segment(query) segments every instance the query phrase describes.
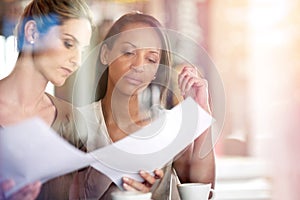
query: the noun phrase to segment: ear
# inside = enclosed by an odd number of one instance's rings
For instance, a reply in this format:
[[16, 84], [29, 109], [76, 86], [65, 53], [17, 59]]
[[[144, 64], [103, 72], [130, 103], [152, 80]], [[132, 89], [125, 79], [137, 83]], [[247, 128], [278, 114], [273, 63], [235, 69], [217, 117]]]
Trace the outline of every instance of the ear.
[[102, 64], [107, 65], [108, 65], [109, 62], [108, 61], [109, 50], [106, 44], [104, 44], [101, 48], [100, 55], [100, 59], [102, 63]]
[[25, 35], [24, 36], [27, 42], [33, 44], [38, 37], [39, 36], [36, 23], [34, 20], [30, 20], [25, 24], [24, 31]]

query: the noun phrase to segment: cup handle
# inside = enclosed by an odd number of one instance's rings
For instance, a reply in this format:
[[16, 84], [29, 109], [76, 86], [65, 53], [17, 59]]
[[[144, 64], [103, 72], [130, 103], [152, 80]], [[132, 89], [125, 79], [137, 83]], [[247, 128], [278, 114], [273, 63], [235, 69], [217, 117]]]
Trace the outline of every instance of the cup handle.
[[212, 188], [211, 187], [210, 191], [212, 195], [210, 199], [208, 200], [214, 200], [215, 198], [215, 190]]

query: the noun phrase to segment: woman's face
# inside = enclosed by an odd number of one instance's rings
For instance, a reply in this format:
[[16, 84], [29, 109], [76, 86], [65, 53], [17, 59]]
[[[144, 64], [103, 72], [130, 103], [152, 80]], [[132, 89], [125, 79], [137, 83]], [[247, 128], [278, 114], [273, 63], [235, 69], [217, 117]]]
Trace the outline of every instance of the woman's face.
[[39, 36], [37, 40], [34, 44], [34, 50], [33, 55], [34, 63], [37, 69], [43, 76], [45, 78], [56, 86], [60, 86], [64, 84], [65, 80], [75, 71], [77, 70], [81, 63], [81, 59], [82, 53], [89, 45], [92, 32], [90, 22], [86, 19], [70, 19], [65, 21], [63, 25], [59, 26], [55, 26], [51, 28], [45, 35]]
[[133, 23], [123, 27], [122, 33], [118, 35], [116, 40], [113, 45], [112, 49], [107, 51], [106, 57], [109, 64], [108, 84], [112, 84], [114, 91], [129, 95], [134, 95], [146, 88], [155, 77], [160, 62], [161, 54], [161, 41], [159, 36], [154, 29], [145, 24], [139, 23]]

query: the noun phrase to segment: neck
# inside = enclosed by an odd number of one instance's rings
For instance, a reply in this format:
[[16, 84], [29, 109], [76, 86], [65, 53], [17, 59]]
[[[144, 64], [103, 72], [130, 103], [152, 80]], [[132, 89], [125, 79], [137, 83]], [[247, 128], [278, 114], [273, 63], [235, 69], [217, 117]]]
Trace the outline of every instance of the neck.
[[107, 93], [103, 99], [102, 100], [102, 107], [108, 118], [109, 120], [113, 117], [118, 121], [126, 121], [129, 119], [133, 120], [134, 119], [138, 119], [139, 117], [139, 105], [138, 101], [137, 96], [129, 96], [119, 93], [115, 92], [113, 98], [112, 97], [111, 93]]
[[125, 132], [131, 132], [135, 131], [146, 123], [148, 123], [144, 120], [149, 118], [149, 116], [145, 116], [145, 113], [141, 111], [139, 105], [138, 96], [136, 95], [131, 96], [125, 95], [121, 93], [115, 92], [113, 97], [113, 99], [111, 94], [108, 89], [108, 92], [102, 100], [102, 106], [103, 114], [107, 125], [115, 125], [123, 130], [128, 130]]
[[27, 107], [36, 106], [43, 100], [44, 96], [44, 92], [48, 81], [34, 68], [32, 60], [23, 56], [20, 56], [17, 61], [14, 69], [11, 74], [2, 80], [1, 79], [0, 88], [1, 93], [5, 94], [5, 99], [19, 106], [23, 107]]

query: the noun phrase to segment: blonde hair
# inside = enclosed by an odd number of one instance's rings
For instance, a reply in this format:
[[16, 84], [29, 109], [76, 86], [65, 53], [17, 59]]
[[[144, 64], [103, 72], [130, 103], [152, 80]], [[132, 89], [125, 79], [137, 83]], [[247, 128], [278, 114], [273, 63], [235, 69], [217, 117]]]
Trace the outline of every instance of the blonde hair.
[[61, 25], [68, 19], [78, 19], [82, 18], [87, 19], [90, 21], [92, 27], [94, 26], [93, 21], [92, 13], [90, 9], [85, 0], [32, 0], [25, 8], [23, 13], [20, 18], [18, 24], [16, 28], [17, 44], [17, 48], [21, 53], [24, 43], [24, 29], [25, 25], [29, 20], [33, 20], [36, 22], [38, 31], [42, 34], [47, 33], [50, 28], [54, 26]]

